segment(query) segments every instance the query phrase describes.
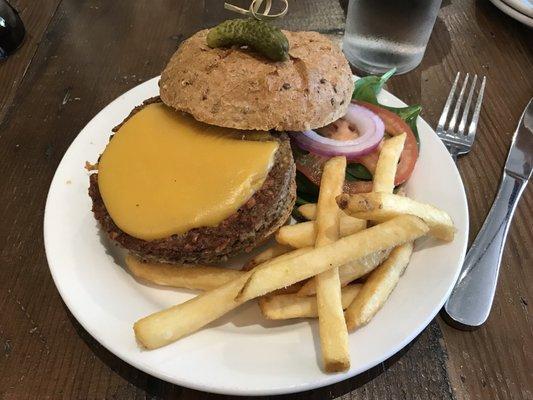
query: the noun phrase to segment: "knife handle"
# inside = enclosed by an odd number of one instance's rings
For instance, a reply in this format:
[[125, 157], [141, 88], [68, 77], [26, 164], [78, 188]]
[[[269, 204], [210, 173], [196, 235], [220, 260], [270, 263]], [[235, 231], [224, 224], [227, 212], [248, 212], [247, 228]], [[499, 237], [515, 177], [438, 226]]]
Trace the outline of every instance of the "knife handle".
[[527, 184], [527, 180], [512, 176], [504, 172], [496, 197], [485, 221], [466, 256], [458, 281], [444, 307], [448, 318], [454, 326], [465, 329], [474, 329], [482, 325], [487, 319], [493, 302], [501, 259], [510, 223], [520, 197]]

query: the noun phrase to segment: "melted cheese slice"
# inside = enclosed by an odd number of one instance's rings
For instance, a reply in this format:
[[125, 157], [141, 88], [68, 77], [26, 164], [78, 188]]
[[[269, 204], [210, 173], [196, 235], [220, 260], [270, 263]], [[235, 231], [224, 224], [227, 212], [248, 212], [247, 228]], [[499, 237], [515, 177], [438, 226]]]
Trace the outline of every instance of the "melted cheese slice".
[[99, 162], [98, 184], [105, 205], [112, 219], [120, 229], [134, 237], [146, 240], [160, 239], [198, 227], [215, 226], [238, 210], [262, 185], [271, 167], [278, 145], [277, 141], [262, 141], [240, 140], [243, 131], [237, 137], [235, 130], [209, 126], [169, 109], [161, 103], [154, 103], [147, 106], [133, 116], [121, 127], [107, 146]]

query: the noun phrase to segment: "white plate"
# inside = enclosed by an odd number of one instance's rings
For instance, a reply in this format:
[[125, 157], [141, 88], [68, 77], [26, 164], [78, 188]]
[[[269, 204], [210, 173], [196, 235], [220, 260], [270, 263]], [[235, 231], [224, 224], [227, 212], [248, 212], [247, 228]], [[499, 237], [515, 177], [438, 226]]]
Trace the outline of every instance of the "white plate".
[[[531, 28], [533, 28], [533, 18], [519, 11], [526, 10], [531, 10], [531, 3], [527, 4], [529, 0], [518, 0], [508, 1], [504, 2], [500, 0], [490, 0], [494, 5], [506, 14], [512, 18], [526, 25]], [[518, 3], [522, 3], [519, 8], [516, 9], [512, 6], [516, 7]]]
[[[440, 207], [450, 213], [457, 226], [457, 235], [452, 243], [442, 244], [428, 238], [418, 241], [411, 263], [388, 302], [368, 326], [350, 335], [352, 368], [345, 374], [326, 374], [321, 371], [318, 360], [316, 321], [300, 320], [288, 323], [264, 321], [255, 302], [247, 304], [198, 332], [173, 344], [154, 351], [143, 351], [137, 346], [132, 329], [133, 322], [144, 316], [190, 298], [194, 293], [183, 290], [162, 289], [139, 284], [122, 267], [122, 251], [109, 243], [99, 229], [91, 211], [91, 202], [87, 193], [89, 175], [83, 168], [86, 160], [95, 162], [108, 142], [110, 130], [127, 116], [131, 109], [145, 99], [158, 94], [157, 77], [132, 89], [115, 100], [94, 117], [80, 133], [65, 154], [52, 181], [45, 210], [44, 229], [46, 252], [53, 279], [68, 308], [85, 329], [107, 349], [128, 363], [154, 376], [176, 384], [204, 391], [235, 395], [269, 395], [302, 391], [324, 386], [352, 377], [380, 363], [404, 347], [423, 330], [439, 311], [452, 288], [463, 260], [468, 236], [468, 209], [463, 186], [457, 170], [448, 153], [428, 124], [420, 119], [421, 156], [406, 189], [411, 197]], [[383, 90], [379, 100], [393, 106], [404, 106], [403, 102]]]
[[521, 13], [530, 18], [533, 18], [533, 2], [530, 0], [503, 0], [504, 3], [513, 8], [517, 11]]

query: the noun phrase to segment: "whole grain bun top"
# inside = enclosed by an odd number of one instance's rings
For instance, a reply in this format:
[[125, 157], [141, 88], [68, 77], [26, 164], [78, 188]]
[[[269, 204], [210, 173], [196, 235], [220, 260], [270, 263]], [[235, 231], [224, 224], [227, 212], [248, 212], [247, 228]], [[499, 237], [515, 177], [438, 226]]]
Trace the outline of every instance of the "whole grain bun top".
[[202, 30], [183, 42], [162, 73], [160, 83], [160, 95], [163, 102], [177, 110], [188, 112], [197, 120], [213, 125], [241, 129], [295, 131], [323, 127], [344, 115], [351, 98], [353, 87], [352, 75], [346, 59], [338, 47], [327, 38], [316, 32], [295, 32], [283, 31], [289, 41], [289, 61], [273, 62], [248, 49], [232, 48], [209, 48], [206, 42], [207, 30]]

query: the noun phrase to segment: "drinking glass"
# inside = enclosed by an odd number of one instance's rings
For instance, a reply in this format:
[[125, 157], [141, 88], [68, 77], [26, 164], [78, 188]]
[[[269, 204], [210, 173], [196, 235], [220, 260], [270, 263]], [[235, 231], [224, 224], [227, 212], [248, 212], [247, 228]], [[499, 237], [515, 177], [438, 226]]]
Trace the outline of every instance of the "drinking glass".
[[343, 50], [350, 63], [356, 68], [369, 73], [382, 73], [394, 67], [398, 68], [396, 73], [405, 73], [419, 65], [422, 59], [441, 4], [441, 0], [350, 0], [348, 7], [345, 32], [343, 40]]

